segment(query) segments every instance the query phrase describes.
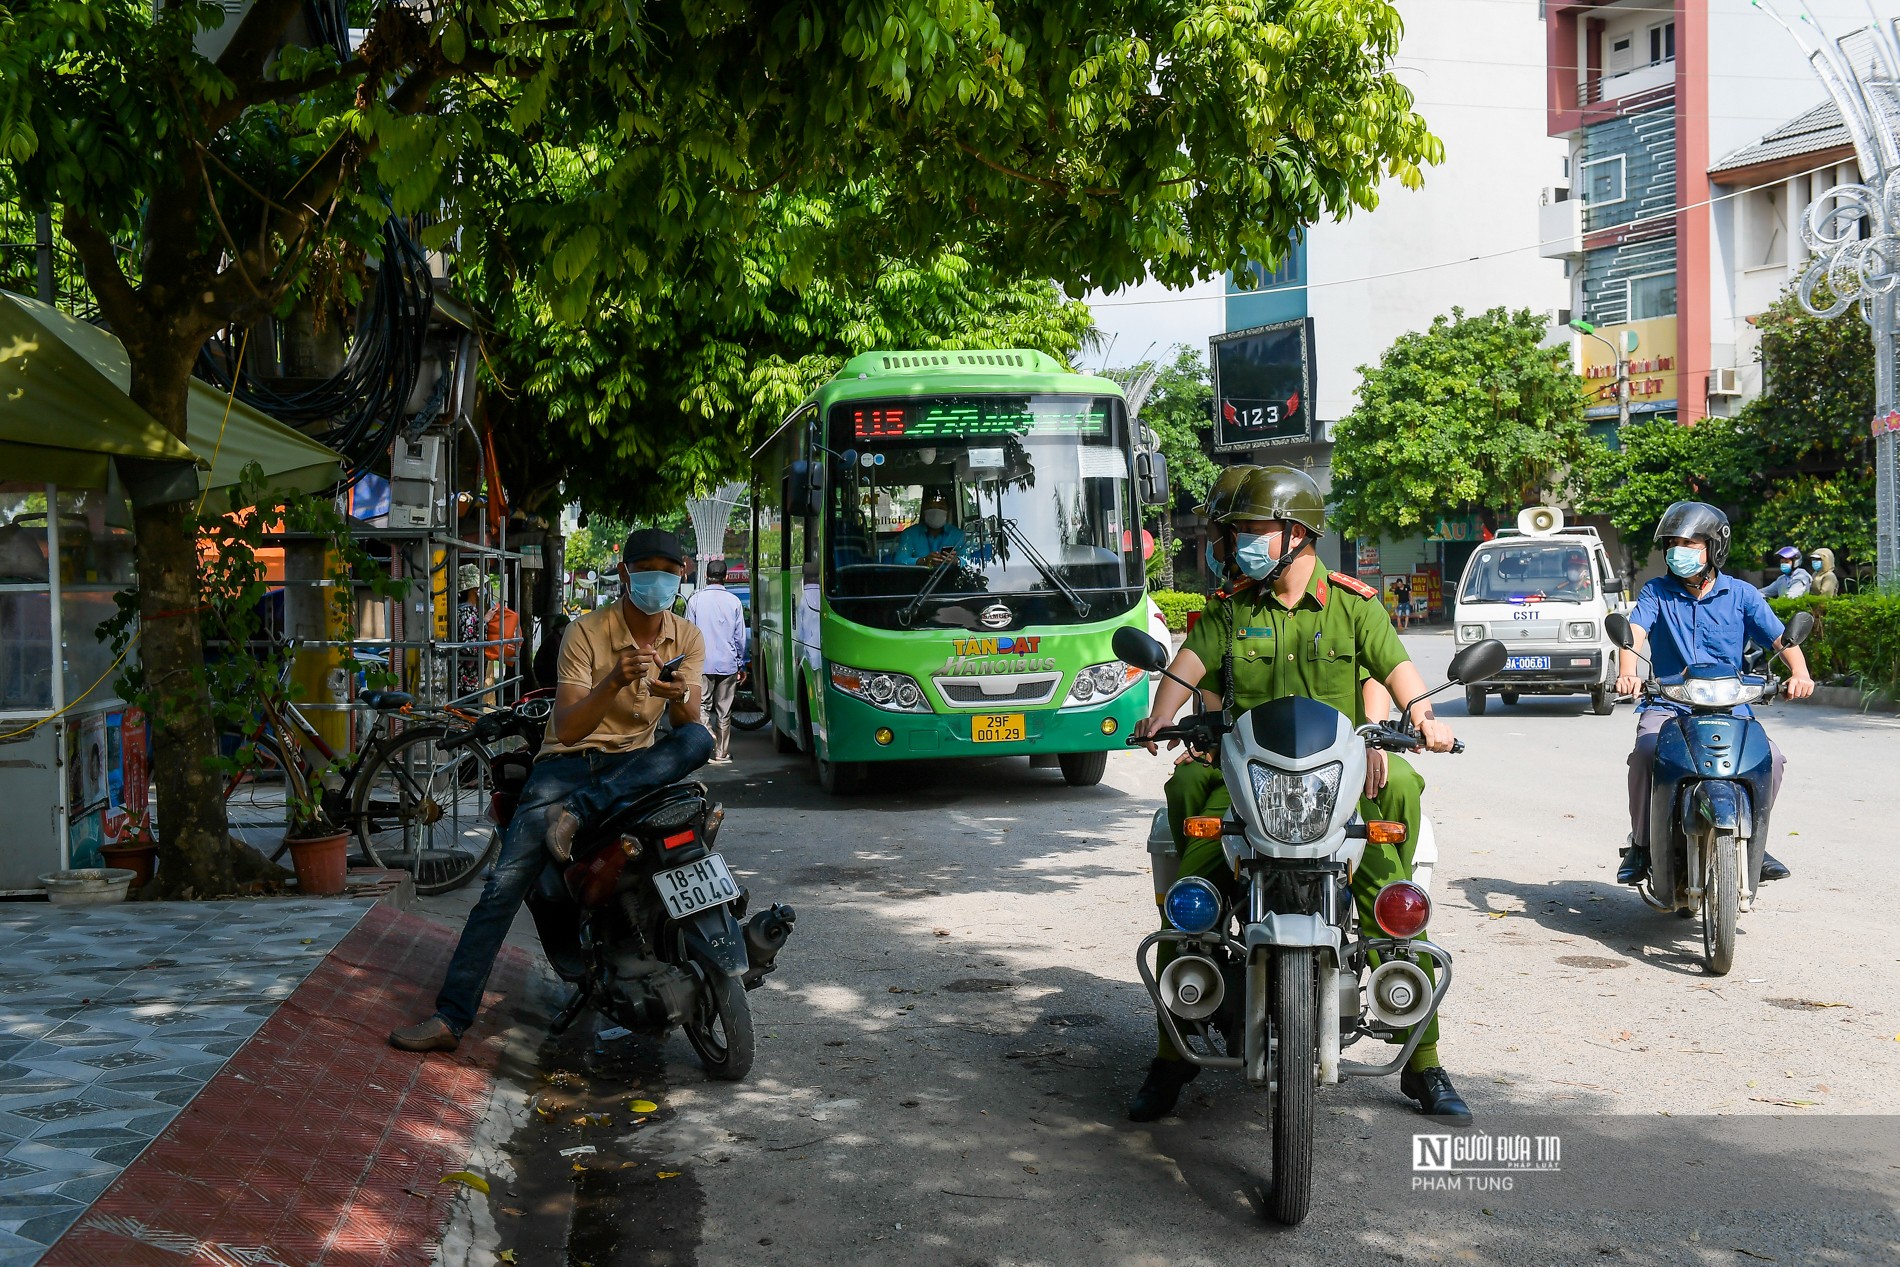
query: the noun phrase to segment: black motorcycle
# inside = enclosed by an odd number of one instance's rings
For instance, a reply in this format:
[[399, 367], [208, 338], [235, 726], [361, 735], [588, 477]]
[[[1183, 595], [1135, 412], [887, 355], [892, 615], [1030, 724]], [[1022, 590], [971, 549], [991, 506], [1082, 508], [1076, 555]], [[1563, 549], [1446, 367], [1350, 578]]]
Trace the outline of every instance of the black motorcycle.
[[[778, 903], [745, 919], [749, 898], [714, 847], [725, 811], [710, 801], [705, 784], [693, 781], [659, 787], [580, 832], [570, 863], [550, 862], [527, 899], [544, 951], [557, 974], [575, 990], [550, 1029], [564, 1033], [588, 1007], [635, 1033], [658, 1038], [674, 1027], [682, 1029], [711, 1078], [742, 1080], [754, 1061], [754, 1034], [747, 994], [764, 980], [796, 922], [793, 908]], [[507, 827], [546, 727], [523, 716], [523, 709], [507, 709], [483, 717], [469, 737], [489, 740], [513, 734], [527, 742], [505, 769], [496, 767], [495, 821]]]

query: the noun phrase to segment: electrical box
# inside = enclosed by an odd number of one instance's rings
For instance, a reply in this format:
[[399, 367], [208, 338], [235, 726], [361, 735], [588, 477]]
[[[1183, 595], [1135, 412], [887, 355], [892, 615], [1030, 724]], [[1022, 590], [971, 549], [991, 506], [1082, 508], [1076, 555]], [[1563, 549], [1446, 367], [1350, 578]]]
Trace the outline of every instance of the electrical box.
[[391, 459], [391, 477], [395, 480], [426, 481], [432, 483], [440, 483], [443, 476], [443, 436], [436, 434], [426, 434], [414, 439], [399, 436], [394, 442]]

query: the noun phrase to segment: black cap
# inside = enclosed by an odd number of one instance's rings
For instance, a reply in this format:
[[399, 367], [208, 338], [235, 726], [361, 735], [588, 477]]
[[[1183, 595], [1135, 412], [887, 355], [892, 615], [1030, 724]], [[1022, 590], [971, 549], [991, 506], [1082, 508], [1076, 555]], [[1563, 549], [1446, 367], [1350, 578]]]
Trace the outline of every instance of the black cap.
[[637, 529], [629, 534], [623, 548], [622, 562], [627, 563], [649, 557], [662, 557], [681, 564], [686, 563], [685, 555], [678, 537], [673, 533], [657, 529]]

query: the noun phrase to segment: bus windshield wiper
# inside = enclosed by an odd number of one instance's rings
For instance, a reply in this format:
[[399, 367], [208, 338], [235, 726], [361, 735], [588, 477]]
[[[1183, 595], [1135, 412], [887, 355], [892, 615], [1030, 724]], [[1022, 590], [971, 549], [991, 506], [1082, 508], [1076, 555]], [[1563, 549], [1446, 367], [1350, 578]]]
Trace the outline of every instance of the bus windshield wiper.
[[1091, 605], [1084, 599], [1079, 591], [1053, 568], [1014, 521], [998, 516], [998, 524], [1002, 532], [1015, 542], [1042, 576], [1068, 600], [1081, 618], [1088, 619]]
[[936, 565], [923, 586], [908, 604], [897, 613], [897, 621], [905, 628], [909, 627], [924, 604], [935, 592], [947, 576], [950, 569], [962, 562], [953, 547], [946, 551], [945, 558]]

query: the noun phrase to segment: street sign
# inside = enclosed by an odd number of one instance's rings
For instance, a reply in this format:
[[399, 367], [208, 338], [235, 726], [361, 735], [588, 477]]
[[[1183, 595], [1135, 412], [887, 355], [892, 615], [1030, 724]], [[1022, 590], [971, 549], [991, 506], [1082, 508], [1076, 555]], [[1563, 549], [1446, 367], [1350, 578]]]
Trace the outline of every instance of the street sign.
[[1209, 342], [1215, 407], [1214, 447], [1218, 452], [1307, 442], [1312, 432], [1313, 363], [1311, 318], [1303, 318], [1240, 330], [1212, 337]]

